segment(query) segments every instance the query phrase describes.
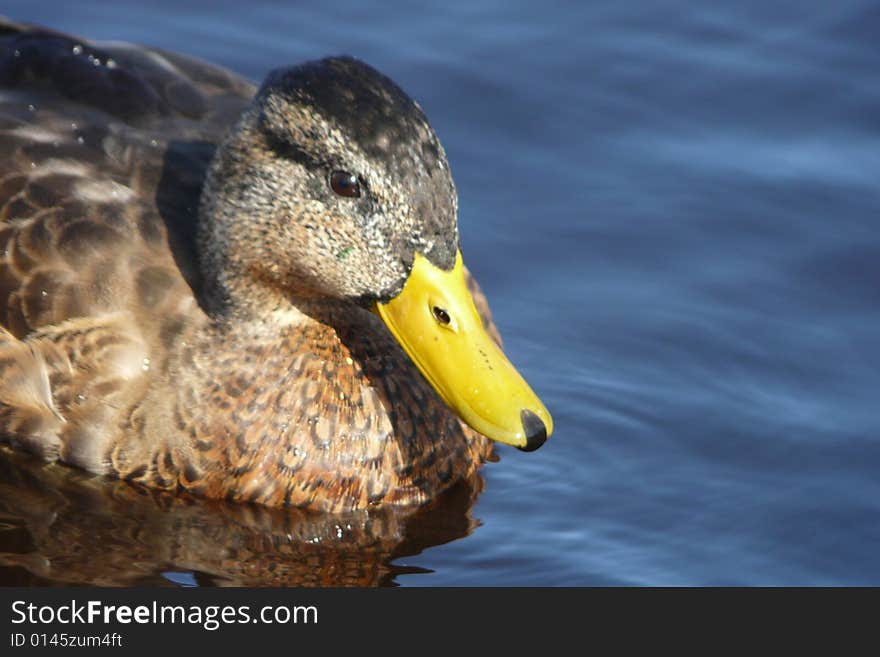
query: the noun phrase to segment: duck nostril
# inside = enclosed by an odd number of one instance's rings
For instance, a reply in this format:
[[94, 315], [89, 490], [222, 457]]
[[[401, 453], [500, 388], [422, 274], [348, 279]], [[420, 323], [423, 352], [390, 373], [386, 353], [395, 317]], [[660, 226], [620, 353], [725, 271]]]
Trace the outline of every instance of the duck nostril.
[[450, 324], [451, 320], [450, 316], [446, 310], [437, 306], [432, 307], [432, 312], [437, 322], [445, 326]]
[[526, 439], [526, 444], [518, 449], [529, 452], [534, 451], [541, 447], [547, 441], [547, 431], [544, 422], [534, 413], [526, 408], [521, 411], [521, 417]]

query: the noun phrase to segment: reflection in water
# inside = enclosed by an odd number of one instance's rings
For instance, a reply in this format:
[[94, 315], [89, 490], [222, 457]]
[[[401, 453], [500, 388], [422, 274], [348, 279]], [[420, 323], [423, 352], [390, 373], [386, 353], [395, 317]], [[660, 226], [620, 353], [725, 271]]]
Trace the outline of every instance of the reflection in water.
[[469, 535], [477, 523], [469, 513], [484, 484], [480, 476], [457, 486], [430, 505], [417, 510], [387, 508], [336, 515], [206, 501], [137, 488], [124, 482], [93, 476], [59, 465], [47, 465], [0, 447], [0, 585], [172, 585], [168, 573], [192, 573], [198, 584], [228, 586], [393, 586], [397, 575], [426, 571], [394, 565], [393, 559], [414, 555], [427, 548]]

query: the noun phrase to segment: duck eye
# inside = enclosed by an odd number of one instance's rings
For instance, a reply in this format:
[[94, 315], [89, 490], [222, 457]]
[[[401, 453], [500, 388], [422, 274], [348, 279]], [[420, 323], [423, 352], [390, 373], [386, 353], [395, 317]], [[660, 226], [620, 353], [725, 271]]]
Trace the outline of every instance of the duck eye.
[[331, 172], [330, 177], [330, 185], [333, 191], [339, 196], [352, 198], [361, 197], [360, 185], [357, 176], [347, 171], [336, 170]]

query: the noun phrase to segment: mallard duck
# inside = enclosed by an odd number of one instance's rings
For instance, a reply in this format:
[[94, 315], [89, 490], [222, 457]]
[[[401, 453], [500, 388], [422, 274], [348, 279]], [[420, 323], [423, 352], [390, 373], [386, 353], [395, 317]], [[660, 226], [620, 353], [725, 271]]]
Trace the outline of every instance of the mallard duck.
[[0, 31], [0, 437], [40, 457], [157, 488], [234, 501], [299, 506], [334, 512], [381, 504], [420, 505], [480, 467], [492, 454], [491, 440], [536, 450], [553, 431], [550, 414], [504, 355], [483, 296], [462, 262], [457, 225], [457, 197], [444, 150], [420, 107], [390, 79], [352, 57], [333, 57], [272, 71], [258, 89], [229, 72], [180, 55], [139, 46], [95, 43], [31, 26], [2, 22]]

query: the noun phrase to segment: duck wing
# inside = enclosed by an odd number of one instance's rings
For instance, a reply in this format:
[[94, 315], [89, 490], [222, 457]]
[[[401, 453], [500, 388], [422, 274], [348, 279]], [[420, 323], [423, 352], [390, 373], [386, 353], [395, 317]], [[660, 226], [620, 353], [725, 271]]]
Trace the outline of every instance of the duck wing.
[[117, 310], [156, 311], [150, 302], [164, 290], [183, 281], [197, 296], [199, 285], [194, 246], [198, 201], [205, 169], [218, 143], [253, 94], [254, 86], [240, 77], [197, 60], [141, 46], [119, 43], [100, 44], [36, 27], [0, 21], [0, 247], [0, 324], [19, 338], [40, 327]]
[[206, 168], [218, 143], [251, 97], [255, 88], [244, 79], [203, 62], [149, 48], [120, 43], [100, 44], [40, 28], [0, 20], [0, 374], [0, 436], [49, 460], [59, 458], [94, 471], [103, 471], [103, 446], [118, 410], [146, 379], [148, 365], [173, 339], [173, 330], [205, 317], [197, 303], [200, 285], [194, 242], [199, 197]]

